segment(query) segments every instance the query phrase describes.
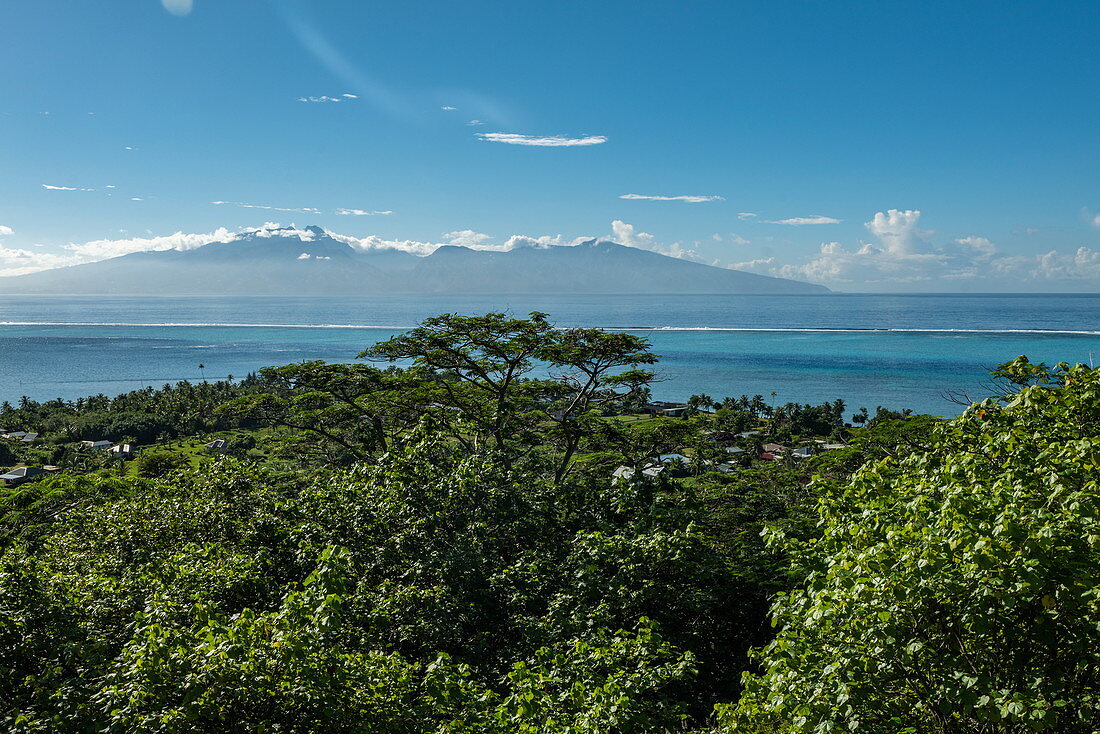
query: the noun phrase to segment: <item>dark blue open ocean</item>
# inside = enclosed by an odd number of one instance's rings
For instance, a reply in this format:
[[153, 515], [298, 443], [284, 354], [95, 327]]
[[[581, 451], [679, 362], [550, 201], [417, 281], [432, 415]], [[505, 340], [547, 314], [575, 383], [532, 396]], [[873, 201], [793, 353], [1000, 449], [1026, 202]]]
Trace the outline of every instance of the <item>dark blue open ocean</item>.
[[131, 297], [0, 296], [0, 400], [69, 398], [96, 393], [115, 394], [144, 386], [202, 379], [201, 363], [207, 379], [241, 376], [260, 367], [308, 359], [348, 361], [365, 347], [436, 313], [504, 310], [523, 315], [533, 310], [546, 311], [559, 324], [631, 330], [648, 337], [662, 359], [659, 367], [663, 380], [653, 387], [655, 398], [678, 399], [703, 391], [714, 397], [759, 393], [772, 400], [810, 402], [843, 398], [852, 409], [882, 405], [944, 415], [960, 411], [943, 397], [945, 390], [965, 390], [979, 396], [992, 366], [1024, 353], [1035, 361], [1089, 362], [1094, 351], [1100, 356], [1100, 295], [832, 295], [816, 296], [657, 295], [653, 296], [408, 296], [316, 298], [227, 297], [159, 298]]

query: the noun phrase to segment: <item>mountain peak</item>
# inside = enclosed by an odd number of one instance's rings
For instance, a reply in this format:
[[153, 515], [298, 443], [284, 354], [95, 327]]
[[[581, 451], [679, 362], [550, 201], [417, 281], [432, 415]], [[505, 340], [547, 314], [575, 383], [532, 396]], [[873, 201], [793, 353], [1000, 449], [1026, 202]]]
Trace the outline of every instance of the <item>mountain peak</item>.
[[151, 251], [87, 264], [0, 279], [0, 293], [26, 293], [202, 295], [343, 295], [397, 293], [584, 293], [588, 294], [793, 293], [825, 293], [826, 287], [712, 266], [595, 238], [570, 246], [535, 245], [488, 251], [457, 245], [444, 245], [423, 257], [401, 250], [356, 248], [315, 225], [300, 227], [267, 227], [245, 231], [234, 239], [188, 250]]

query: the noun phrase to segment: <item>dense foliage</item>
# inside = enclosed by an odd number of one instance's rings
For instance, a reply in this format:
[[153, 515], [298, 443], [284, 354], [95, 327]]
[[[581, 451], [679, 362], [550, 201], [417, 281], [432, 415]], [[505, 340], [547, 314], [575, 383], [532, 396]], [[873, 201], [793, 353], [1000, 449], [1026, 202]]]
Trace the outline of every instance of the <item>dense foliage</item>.
[[[0, 443], [20, 459], [63, 457], [62, 473], [0, 492], [0, 730], [23, 732], [533, 732], [581, 734], [675, 731], [1091, 732], [1097, 715], [1098, 633], [1100, 374], [1083, 367], [1049, 369], [1018, 360], [997, 370], [1010, 392], [949, 422], [882, 409], [844, 422], [844, 403], [769, 405], [761, 396], [718, 399], [695, 395], [677, 419], [644, 414], [655, 356], [638, 336], [554, 328], [542, 313], [528, 318], [440, 315], [363, 353], [368, 362], [340, 365], [309, 362], [267, 369], [240, 382], [172, 386], [105, 399], [6, 406], [0, 413], [7, 426], [44, 433], [35, 444]], [[107, 437], [145, 443], [134, 461], [82, 448], [73, 441]], [[808, 459], [774, 443], [811, 447], [843, 442]], [[677, 451], [654, 472], [655, 457]]]
[[847, 483], [821, 482], [821, 537], [808, 544], [778, 535], [806, 575], [805, 585], [779, 598], [774, 610], [780, 633], [761, 653], [762, 675], [750, 677], [749, 692], [730, 720], [758, 724], [766, 731], [967, 732], [1095, 732], [1100, 722], [1100, 372], [1084, 367], [1038, 368], [1021, 358], [999, 370], [1023, 388], [1016, 394], [971, 407], [962, 417], [936, 428], [931, 450], [869, 463]]

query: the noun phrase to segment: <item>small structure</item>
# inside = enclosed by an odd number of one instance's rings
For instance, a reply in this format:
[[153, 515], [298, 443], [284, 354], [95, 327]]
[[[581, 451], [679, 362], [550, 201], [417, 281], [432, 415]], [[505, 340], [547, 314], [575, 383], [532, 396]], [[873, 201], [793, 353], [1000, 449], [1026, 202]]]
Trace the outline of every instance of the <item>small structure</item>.
[[[615, 469], [612, 475], [612, 483], [620, 481], [629, 481], [635, 477], [635, 468], [622, 465]], [[641, 472], [643, 477], [654, 478], [661, 474], [665, 469], [665, 465], [651, 465], [643, 468]]]
[[203, 445], [205, 449], [212, 450], [220, 450], [226, 448], [227, 444], [227, 441], [223, 439], [215, 439]]
[[814, 456], [814, 449], [810, 446], [801, 446], [790, 452], [795, 458], [808, 458]]
[[22, 437], [21, 441], [24, 443], [31, 443], [36, 440], [39, 434], [38, 433], [28, 432]]
[[7, 487], [14, 487], [30, 481], [35, 481], [42, 478], [47, 472], [46, 468], [38, 467], [17, 467], [4, 474], [0, 475], [0, 480], [4, 481]]
[[21, 439], [28, 434], [25, 432], [20, 431], [18, 432], [7, 432], [3, 434], [3, 438], [8, 439]]
[[749, 438], [759, 434], [759, 431], [753, 430], [749, 431], [745, 431], [737, 434], [737, 437], [742, 438]]
[[92, 450], [98, 450], [109, 449], [112, 445], [111, 441], [103, 440], [98, 440], [94, 441], [90, 440], [84, 440], [80, 442], [82, 447]]
[[738, 446], [729, 446], [724, 449], [726, 453], [733, 455], [737, 455], [741, 454], [746, 453], [746, 450]]
[[703, 463], [707, 468], [707, 470], [724, 474], [733, 474], [739, 471], [739, 467], [728, 463], [720, 462], [716, 462], [708, 460], [704, 460]]
[[825, 450], [832, 450], [843, 449], [849, 447], [845, 444], [833, 443], [826, 443], [821, 447]]
[[656, 416], [671, 417], [682, 417], [691, 408], [687, 403], [660, 401], [654, 401], [644, 405], [644, 410], [649, 413]]
[[762, 460], [769, 461], [775, 461], [777, 458], [775, 454], [770, 452], [763, 452], [759, 454], [758, 458]]
[[111, 447], [110, 451], [120, 458], [125, 459], [133, 458], [134, 452], [132, 445], [124, 443], [125, 444], [119, 444]]
[[779, 444], [773, 443], [767, 443], [762, 446], [762, 450], [766, 453], [770, 453], [775, 454], [784, 453], [787, 451], [787, 447]]

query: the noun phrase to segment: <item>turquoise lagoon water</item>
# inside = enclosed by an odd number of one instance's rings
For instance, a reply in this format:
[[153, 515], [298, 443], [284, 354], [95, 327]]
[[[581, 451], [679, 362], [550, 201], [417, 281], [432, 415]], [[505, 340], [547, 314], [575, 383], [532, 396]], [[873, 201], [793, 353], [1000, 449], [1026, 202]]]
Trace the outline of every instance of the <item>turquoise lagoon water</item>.
[[632, 331], [648, 338], [661, 358], [654, 396], [679, 400], [701, 391], [716, 397], [746, 393], [780, 401], [815, 402], [843, 398], [851, 408], [885, 406], [948, 415], [960, 409], [942, 396], [950, 389], [982, 395], [992, 366], [1024, 353], [1036, 361], [1089, 362], [1093, 352], [1100, 356], [1100, 295], [835, 295], [819, 296], [737, 296], [715, 295], [655, 296], [446, 296], [327, 298], [165, 298], [0, 296], [0, 400], [72, 398], [95, 393], [115, 394], [144, 386], [245, 374], [261, 367], [308, 359], [348, 361], [366, 347], [439, 312], [545, 311], [562, 326], [591, 326]]

